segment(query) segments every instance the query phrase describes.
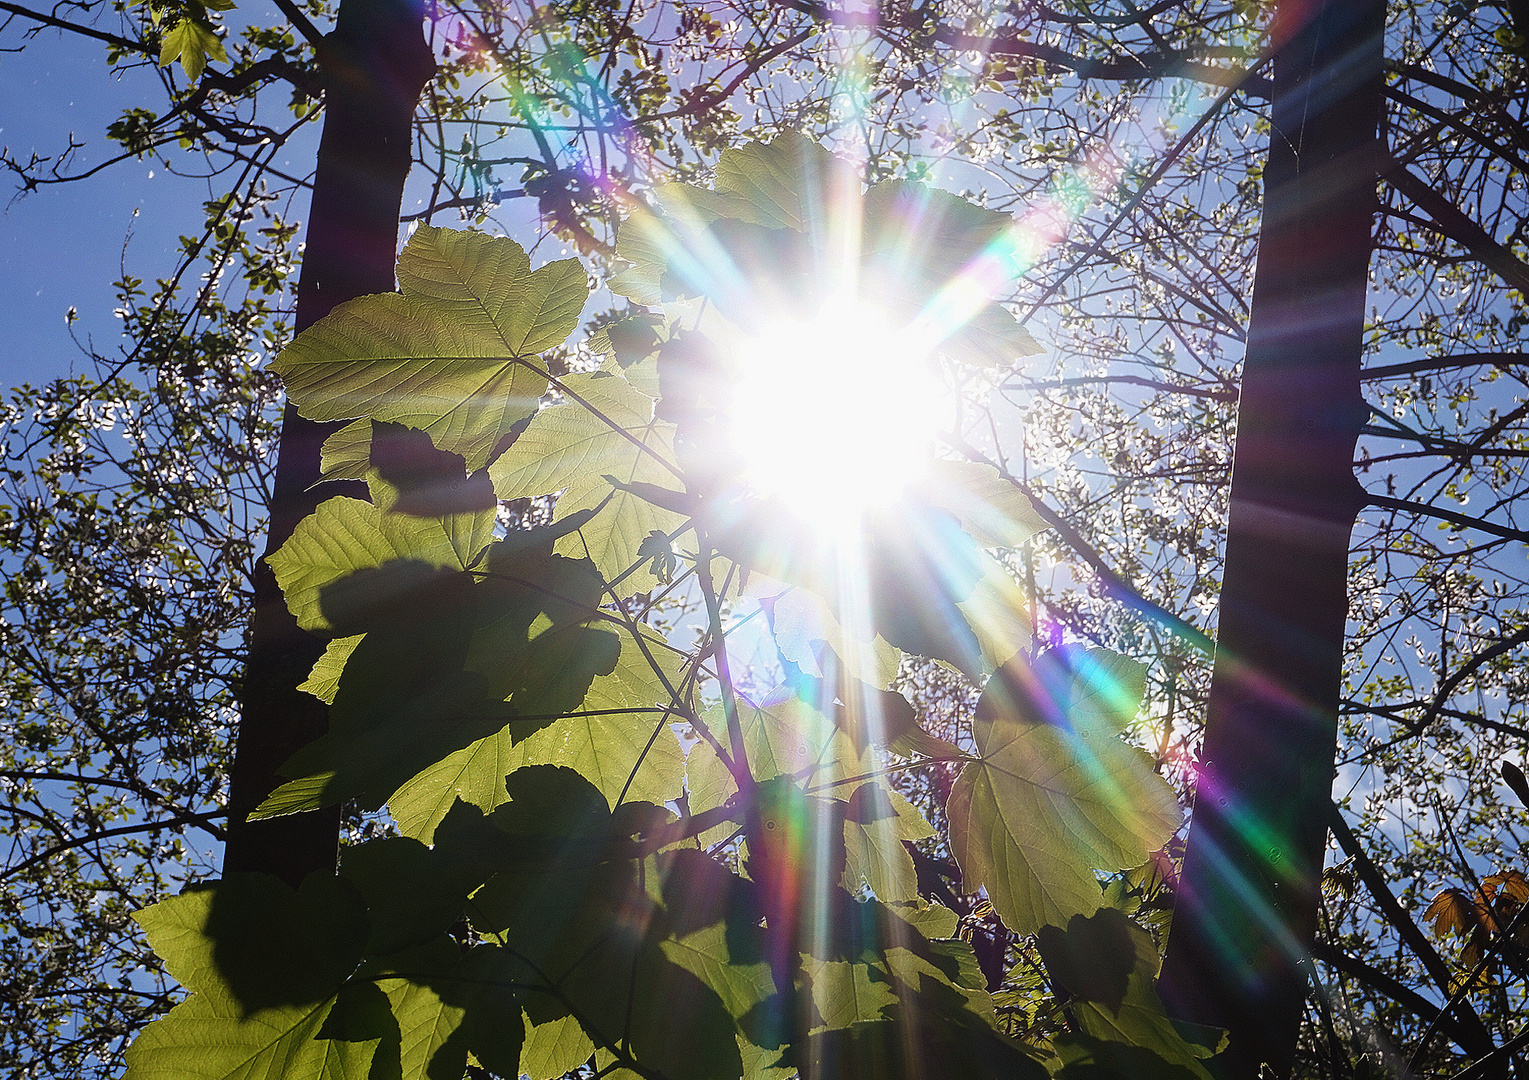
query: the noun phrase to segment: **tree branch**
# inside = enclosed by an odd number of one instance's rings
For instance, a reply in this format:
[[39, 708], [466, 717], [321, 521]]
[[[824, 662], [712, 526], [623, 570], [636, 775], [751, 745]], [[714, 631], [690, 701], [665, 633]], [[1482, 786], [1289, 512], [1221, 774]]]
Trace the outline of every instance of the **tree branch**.
[[304, 12], [289, 0], [273, 0], [276, 6], [291, 22], [294, 26], [316, 51], [325, 47], [325, 35], [309, 20]]
[[1512, 528], [1424, 503], [1363, 491], [1363, 498], [1366, 505], [1412, 513], [1441, 520], [1511, 540], [1529, 543], [1529, 532]]
[[1142, 616], [1159, 624], [1205, 655], [1214, 655], [1214, 642], [1201, 630], [1147, 598], [1107, 564], [1097, 550], [1084, 539], [1073, 526], [1044, 503], [1026, 483], [1011, 474], [998, 463], [959, 438], [948, 438], [948, 443], [972, 459], [992, 466], [1006, 482], [1025, 495], [1036, 512], [1058, 535], [1097, 575], [1102, 589], [1106, 594], [1124, 602]]
[[127, 51], [157, 59], [157, 51], [142, 42], [135, 41], [90, 27], [77, 24], [46, 14], [28, 9], [4, 0], [0, 0], [0, 9], [31, 20], [117, 46]]
[[1448, 677], [1441, 681], [1428, 708], [1419, 720], [1408, 726], [1410, 735], [1425, 729], [1438, 717], [1443, 706], [1459, 684], [1487, 663], [1529, 640], [1529, 625], [1472, 657], [1453, 671]]
[[[1436, 1015], [1438, 1006], [1389, 974], [1358, 958], [1349, 955], [1331, 944], [1319, 941], [1313, 944], [1313, 957], [1340, 971], [1350, 975], [1425, 1020], [1431, 1020]], [[1445, 1023], [1456, 1044], [1463, 1047], [1476, 1040], [1465, 1034], [1464, 1026], [1451, 1016]]]
[[990, 35], [971, 34], [940, 26], [934, 33], [935, 40], [963, 51], [976, 51], [986, 56], [1008, 56], [1034, 60], [1071, 70], [1081, 79], [1112, 81], [1138, 81], [1155, 78], [1180, 77], [1246, 93], [1250, 96], [1267, 99], [1270, 93], [1270, 81], [1249, 69], [1221, 68], [1193, 59], [1194, 53], [1185, 49], [1101, 59], [1078, 57], [1059, 48], [1020, 38], [1014, 30], [1002, 30]]
[[1440, 232], [1467, 249], [1480, 262], [1522, 293], [1529, 297], [1529, 264], [1524, 263], [1451, 202], [1398, 162], [1393, 161], [1382, 177], [1393, 188], [1430, 216]]
[[[1418, 958], [1441, 993], [1449, 998], [1453, 985], [1448, 966], [1409, 914], [1395, 898], [1381, 873], [1348, 825], [1340, 809], [1334, 803], [1330, 808], [1329, 824], [1333, 837], [1345, 854], [1353, 860], [1359, 876], [1388, 923]], [[1458, 1044], [1471, 1054], [1489, 1053], [1494, 1044], [1490, 1035], [1468, 1001], [1462, 1000], [1454, 1008], [1455, 1021], [1450, 1022], [1456, 1030]], [[1431, 1018], [1439, 1015], [1436, 1006], [1431, 1005], [1422, 1015]]]
[[1374, 380], [1410, 375], [1424, 372], [1476, 365], [1491, 365], [1507, 371], [1511, 366], [1529, 364], [1529, 353], [1519, 352], [1487, 352], [1461, 354], [1454, 356], [1429, 358], [1412, 361], [1366, 368], [1360, 373], [1363, 380]]
[[1110, 384], [1122, 384], [1133, 385], [1169, 393], [1185, 395], [1224, 402], [1235, 402], [1237, 394], [1234, 389], [1217, 390], [1193, 386], [1174, 384], [1132, 375], [1117, 375], [1043, 380], [1019, 380], [1011, 381], [1000, 386], [999, 390], [1018, 389], [1030, 391]]

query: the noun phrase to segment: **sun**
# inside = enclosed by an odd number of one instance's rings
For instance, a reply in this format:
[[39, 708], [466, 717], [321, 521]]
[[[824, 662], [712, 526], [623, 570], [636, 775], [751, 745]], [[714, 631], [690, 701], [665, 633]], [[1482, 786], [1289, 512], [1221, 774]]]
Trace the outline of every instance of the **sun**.
[[805, 519], [829, 528], [853, 528], [868, 512], [894, 502], [925, 473], [948, 396], [936, 375], [930, 353], [890, 312], [853, 301], [825, 304], [810, 319], [784, 317], [763, 322], [758, 334], [737, 338], [737, 372], [728, 436], [743, 465], [745, 483], [760, 495], [776, 498]]

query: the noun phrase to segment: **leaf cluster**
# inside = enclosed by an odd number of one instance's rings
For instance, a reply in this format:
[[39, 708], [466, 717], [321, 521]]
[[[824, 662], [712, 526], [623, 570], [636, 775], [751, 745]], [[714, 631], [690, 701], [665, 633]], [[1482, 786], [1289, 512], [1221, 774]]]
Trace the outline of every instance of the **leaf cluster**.
[[[388, 809], [403, 835], [349, 846], [338, 877], [311, 876], [297, 892], [255, 875], [200, 886], [144, 912], [139, 921], [190, 998], [144, 1031], [129, 1053], [129, 1075], [461, 1076], [468, 1067], [547, 1080], [586, 1060], [646, 1077], [1206, 1075], [1201, 1059], [1213, 1053], [1173, 1028], [1151, 988], [1158, 957], [1153, 939], [1108, 901], [1097, 877], [1142, 865], [1179, 825], [1177, 801], [1145, 755], [1120, 739], [1142, 696], [1142, 667], [1105, 649], [1028, 651], [1006, 575], [978, 545], [1027, 536], [1037, 526], [1026, 502], [977, 463], [946, 462], [943, 490], [913, 493], [869, 533], [870, 625], [854, 623], [801, 521], [764, 505], [715, 461], [687, 452], [687, 422], [709, 407], [694, 380], [725, 392], [726, 338], [676, 351], [696, 302], [649, 295], [684, 249], [644, 243], [682, 219], [634, 218], [625, 289], [652, 308], [606, 330], [610, 350], [600, 370], [559, 375], [544, 357], [574, 329], [588, 289], [576, 263], [531, 264], [511, 240], [420, 227], [399, 259], [400, 293], [353, 300], [296, 338], [276, 365], [302, 412], [346, 424], [325, 445], [326, 472], [366, 480], [371, 498], [326, 500], [270, 560], [294, 616], [330, 644], [304, 688], [330, 702], [330, 731], [283, 766], [290, 779], [256, 811], [268, 817], [348, 802]], [[1025, 1044], [1008, 1036], [957, 914], [920, 889], [915, 843], [934, 840], [955, 852], [968, 892], [984, 887], [1010, 930], [1034, 939], [1078, 1034]], [[730, 251], [783, 251], [804, 243], [814, 183], [838, 163], [797, 137], [728, 152], [716, 191], [688, 190], [683, 207]], [[867, 234], [896, 229], [905, 244], [928, 222], [931, 277], [956, 271], [1004, 222], [948, 196], [900, 185], [864, 193]], [[911, 704], [890, 686], [905, 653], [948, 664], [982, 687], [967, 752], [923, 729]], [[731, 676], [728, 611], [753, 602], [777, 658], [779, 686], [746, 692]], [[685, 649], [646, 624], [661, 554], [668, 586], [694, 589], [708, 617], [695, 647]], [[960, 760], [941, 839], [891, 777]], [[982, 368], [1034, 348], [1016, 326], [977, 349], [954, 339], [945, 362]], [[502, 500], [557, 494], [550, 525], [505, 529], [495, 513]], [[1002, 328], [999, 308], [977, 322]]]

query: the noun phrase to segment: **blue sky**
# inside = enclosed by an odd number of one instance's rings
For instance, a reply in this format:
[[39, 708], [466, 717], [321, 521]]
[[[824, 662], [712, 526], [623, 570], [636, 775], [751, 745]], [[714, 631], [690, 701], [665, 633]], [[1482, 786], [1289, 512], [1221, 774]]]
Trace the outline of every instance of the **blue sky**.
[[[175, 231], [166, 231], [166, 218], [182, 183], [161, 173], [151, 180], [147, 163], [127, 162], [79, 183], [51, 186], [19, 198], [13, 176], [0, 177], [0, 372], [7, 387], [25, 380], [36, 382], [66, 373], [81, 360], [65, 326], [64, 312], [73, 304], [80, 313], [79, 329], [94, 334], [98, 349], [113, 342], [117, 333], [111, 284], [120, 274], [124, 242], [132, 232], [128, 261], [135, 264], [165, 263]], [[22, 161], [31, 153], [53, 155], [67, 145], [70, 131], [88, 144], [81, 161], [101, 161], [108, 150], [103, 131], [130, 98], [154, 92], [145, 73], [136, 72], [120, 82], [107, 69], [104, 45], [46, 29], [20, 53], [0, 53], [0, 83], [5, 91], [0, 113], [0, 142]]]
[[[0, 387], [48, 380], [81, 368], [83, 359], [66, 328], [65, 313], [72, 305], [78, 311], [77, 333], [92, 335], [97, 352], [115, 353], [119, 324], [111, 313], [116, 305], [112, 284], [124, 271], [148, 280], [167, 274], [175, 264], [178, 236], [201, 226], [201, 203], [213, 194], [206, 182], [174, 176], [153, 162], [127, 160], [79, 182], [52, 185], [22, 196], [13, 175], [0, 175]], [[87, 145], [75, 160], [76, 173], [112, 157], [117, 147], [105, 137], [105, 128], [131, 104], [154, 108], [165, 100], [155, 72], [145, 67], [114, 75], [107, 66], [105, 44], [44, 27], [20, 52], [0, 52], [0, 143], [23, 162], [32, 153], [52, 157], [68, 146], [70, 132]], [[305, 174], [311, 166], [311, 147], [293, 146], [293, 166]], [[6, 33], [4, 44], [13, 48], [22, 38], [19, 18]]]

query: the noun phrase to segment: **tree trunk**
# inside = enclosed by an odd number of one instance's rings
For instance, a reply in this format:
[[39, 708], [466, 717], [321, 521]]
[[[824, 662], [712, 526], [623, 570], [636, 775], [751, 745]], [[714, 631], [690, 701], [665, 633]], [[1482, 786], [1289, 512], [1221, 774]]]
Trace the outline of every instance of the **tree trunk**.
[[[418, 96], [436, 68], [422, 31], [423, 5], [413, 0], [342, 0], [334, 31], [325, 37], [319, 56], [325, 87], [325, 113], [297, 298], [296, 329], [300, 332], [341, 303], [358, 296], [393, 290], [402, 191], [412, 160], [412, 123]], [[333, 869], [337, 855], [338, 810], [319, 811], [250, 823], [245, 818], [283, 779], [276, 770], [291, 754], [327, 730], [326, 706], [297, 688], [322, 652], [323, 642], [299, 629], [264, 558], [255, 571], [255, 610], [243, 692], [243, 711], [231, 772], [225, 872], [257, 871], [275, 874], [294, 885], [313, 869]], [[319, 501], [345, 492], [338, 483], [317, 491], [322, 440], [339, 425], [306, 421], [288, 404], [283, 421], [271, 503], [266, 554], [275, 552]]]
[[1383, 0], [1283, 1], [1278, 9], [1272, 123], [1262, 224], [1241, 393], [1216, 656], [1188, 848], [1162, 979], [1163, 994], [1175, 1016], [1230, 1029], [1225, 1076], [1253, 1080], [1266, 1062], [1280, 1078], [1291, 1070], [1305, 996], [1305, 971], [1317, 918], [1342, 677], [1349, 537], [1363, 498], [1352, 468], [1355, 441], [1366, 416], [1359, 388], [1368, 263], [1372, 245], [1385, 12]]

